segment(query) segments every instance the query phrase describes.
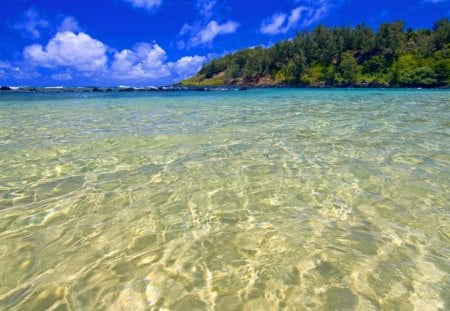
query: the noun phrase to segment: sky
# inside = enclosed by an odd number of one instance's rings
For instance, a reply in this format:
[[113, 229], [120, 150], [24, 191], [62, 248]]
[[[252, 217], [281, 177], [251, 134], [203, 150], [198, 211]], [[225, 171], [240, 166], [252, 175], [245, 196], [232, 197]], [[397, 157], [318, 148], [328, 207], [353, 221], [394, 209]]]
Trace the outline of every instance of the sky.
[[450, 0], [276, 0], [95, 0], [0, 0], [0, 84], [11, 86], [154, 86], [172, 84], [195, 74], [205, 62], [240, 49], [256, 46], [270, 46], [278, 41], [294, 37], [297, 31], [309, 30], [320, 24], [328, 26], [354, 26], [362, 21], [376, 30], [381, 23], [403, 20], [409, 28], [431, 28], [437, 19], [450, 16]]

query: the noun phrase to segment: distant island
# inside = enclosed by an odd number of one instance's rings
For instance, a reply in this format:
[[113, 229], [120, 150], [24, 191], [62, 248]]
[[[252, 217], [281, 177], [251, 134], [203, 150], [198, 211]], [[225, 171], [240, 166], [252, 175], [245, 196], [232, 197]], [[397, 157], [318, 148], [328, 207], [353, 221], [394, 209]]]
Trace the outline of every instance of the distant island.
[[330, 28], [319, 24], [314, 30], [300, 32], [292, 39], [279, 42], [268, 48], [259, 47], [244, 49], [211, 61], [203, 66], [195, 76], [180, 82], [181, 86], [259, 86], [279, 86], [342, 87], [349, 86], [372, 87], [448, 87], [450, 79], [450, 21], [446, 17], [435, 22], [433, 29], [405, 30], [405, 24], [401, 21], [381, 24], [377, 32], [364, 24], [360, 24], [355, 27], [340, 27]]

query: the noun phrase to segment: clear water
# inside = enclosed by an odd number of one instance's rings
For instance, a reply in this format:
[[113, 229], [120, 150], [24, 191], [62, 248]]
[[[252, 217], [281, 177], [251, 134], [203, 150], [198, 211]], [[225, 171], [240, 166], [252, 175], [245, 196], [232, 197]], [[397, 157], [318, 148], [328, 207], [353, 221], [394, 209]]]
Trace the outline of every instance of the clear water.
[[0, 309], [23, 310], [412, 310], [450, 310], [450, 92], [417, 90], [253, 90], [245, 92], [108, 94], [0, 94]]

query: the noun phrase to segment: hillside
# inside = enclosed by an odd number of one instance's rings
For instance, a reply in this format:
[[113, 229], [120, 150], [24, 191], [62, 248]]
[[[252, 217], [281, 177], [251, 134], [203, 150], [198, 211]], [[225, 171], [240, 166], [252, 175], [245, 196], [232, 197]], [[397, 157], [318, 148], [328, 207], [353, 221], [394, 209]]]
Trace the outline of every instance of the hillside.
[[403, 22], [383, 23], [376, 32], [364, 24], [360, 24], [353, 28], [347, 27], [330, 28], [320, 25], [311, 31], [300, 32], [291, 40], [281, 41], [268, 48], [258, 47], [239, 51], [214, 60], [204, 65], [194, 77], [181, 82], [182, 85], [191, 86], [236, 85], [275, 86], [279, 85], [302, 86], [392, 86], [417, 87], [448, 87], [450, 80], [450, 20], [446, 18], [436, 21], [432, 30], [424, 29], [414, 30], [410, 28], [406, 30]]

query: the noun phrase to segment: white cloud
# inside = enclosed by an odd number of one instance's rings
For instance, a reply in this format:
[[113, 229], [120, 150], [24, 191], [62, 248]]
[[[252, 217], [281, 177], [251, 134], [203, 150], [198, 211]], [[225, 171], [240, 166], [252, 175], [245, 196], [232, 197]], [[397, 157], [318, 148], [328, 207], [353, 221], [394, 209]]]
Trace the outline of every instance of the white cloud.
[[[139, 84], [146, 83], [173, 83], [196, 73], [207, 59], [207, 57], [197, 55], [181, 57], [175, 61], [167, 62], [167, 53], [156, 43], [138, 43], [133, 48], [115, 51], [110, 49], [103, 43], [82, 32], [76, 33], [69, 31], [57, 33], [45, 46], [37, 44], [27, 46], [23, 52], [23, 61], [18, 68], [7, 62], [0, 62], [0, 79], [11, 77], [23, 78], [27, 73], [36, 75], [36, 69], [40, 67], [48, 68], [53, 71], [48, 77], [54, 80], [68, 81], [80, 76], [97, 81], [117, 81]], [[74, 25], [79, 26], [73, 19], [66, 19], [62, 26], [74, 29]]]
[[260, 29], [261, 33], [269, 35], [273, 35], [285, 33], [297, 27], [299, 23], [304, 27], [306, 27], [320, 20], [328, 13], [332, 6], [328, 0], [320, 0], [316, 1], [305, 1], [303, 5], [297, 7], [291, 10], [289, 14], [278, 12], [273, 15], [262, 23]]
[[198, 72], [207, 59], [206, 57], [202, 56], [194, 55], [196, 56], [185, 56], [181, 58], [175, 62], [171, 62], [167, 64], [172, 73], [180, 79], [186, 78], [191, 76]]
[[331, 4], [327, 1], [321, 1], [320, 3], [321, 5], [315, 8], [308, 8], [307, 12], [309, 13], [305, 16], [305, 17], [302, 23], [302, 26], [310, 26], [310, 25], [319, 21], [327, 15], [330, 10], [333, 6], [332, 4]]
[[303, 7], [299, 7], [292, 10], [290, 15], [288, 19], [288, 23], [286, 27], [290, 28], [296, 25], [297, 25], [298, 22], [301, 16], [301, 13], [306, 9]]
[[149, 10], [154, 9], [160, 6], [162, 2], [162, 0], [125, 0], [126, 2], [131, 3], [134, 7], [143, 8]]
[[9, 62], [1, 61], [0, 62], [0, 69], [9, 68], [11, 67], [11, 64]]
[[213, 9], [217, 2], [216, 0], [198, 0], [197, 3], [197, 7], [199, 10], [199, 14], [204, 17], [209, 18], [213, 15]]
[[126, 49], [115, 53], [113, 63], [111, 67], [111, 74], [114, 79], [119, 80], [136, 80], [155, 81], [169, 78], [173, 80], [183, 78], [195, 74], [206, 60], [206, 57], [196, 55], [194, 56], [184, 56], [174, 62], [165, 62], [168, 54], [157, 44], [139, 43], [132, 49]]
[[179, 33], [180, 35], [184, 35], [189, 33], [193, 31], [194, 28], [188, 24], [186, 22], [182, 27]]
[[215, 37], [219, 35], [230, 34], [236, 32], [237, 28], [239, 27], [239, 23], [232, 21], [228, 21], [223, 24], [219, 24], [213, 20], [208, 23], [205, 28], [202, 29], [198, 32], [189, 40], [190, 46], [205, 45], [211, 44]]
[[131, 50], [125, 49], [120, 52], [115, 53], [113, 63], [111, 68], [113, 77], [120, 80], [127, 79], [153, 79], [164, 78], [170, 76], [170, 72], [163, 63], [167, 57], [166, 52], [157, 44], [139, 43]]
[[75, 69], [84, 72], [97, 72], [105, 70], [107, 62], [106, 47], [103, 43], [82, 32], [78, 34], [68, 31], [64, 32], [58, 32], [49, 42], [45, 47], [38, 44], [27, 46], [24, 50], [24, 56], [25, 60], [35, 66], [46, 67], [51, 68], [61, 66]]
[[10, 63], [11, 62], [4, 61], [0, 61], [0, 79], [31, 79], [35, 78], [39, 76], [39, 73], [34, 70], [32, 69], [34, 68], [28, 68], [22, 64], [19, 65]]
[[41, 35], [41, 31], [45, 29], [51, 28], [49, 22], [42, 18], [36, 10], [32, 8], [30, 8], [22, 14], [20, 21], [13, 27], [21, 32], [24, 37], [30, 37], [34, 39], [38, 39]]
[[69, 73], [55, 73], [57, 74], [53, 74], [52, 73], [51, 78], [55, 80], [67, 81], [72, 79], [72, 75]]
[[176, 46], [179, 49], [188, 49], [197, 46], [207, 46], [212, 47], [212, 43], [217, 36], [235, 33], [240, 26], [238, 22], [231, 20], [221, 23], [211, 18], [217, 13], [217, 7], [224, 4], [217, 0], [195, 0], [197, 10], [199, 17], [192, 25], [185, 23], [180, 30], [177, 38], [172, 44]]
[[8, 72], [11, 68], [12, 67], [10, 63], [8, 62], [0, 61], [0, 78], [3, 78], [7, 76], [7, 70]]
[[58, 32], [68, 32], [66, 31], [77, 33], [81, 31], [81, 29], [78, 24], [78, 22], [75, 18], [68, 16], [69, 17], [65, 17], [58, 29]]
[[276, 13], [269, 19], [262, 23], [260, 30], [263, 34], [273, 35], [287, 32], [296, 27], [301, 17], [304, 12], [306, 13], [311, 12], [310, 8], [304, 6], [300, 6], [292, 10], [289, 15], [282, 13]]
[[284, 28], [283, 25], [286, 19], [286, 14], [279, 13], [275, 13], [272, 17], [264, 22], [261, 26], [260, 31], [265, 34], [277, 34], [283, 32]]
[[291, 11], [289, 17], [285, 14], [281, 13], [276, 13], [268, 20], [264, 22], [261, 26], [260, 31], [264, 34], [274, 35], [276, 34], [285, 33], [296, 27], [301, 17], [303, 12], [309, 12], [309, 8], [302, 6], [296, 8]]

